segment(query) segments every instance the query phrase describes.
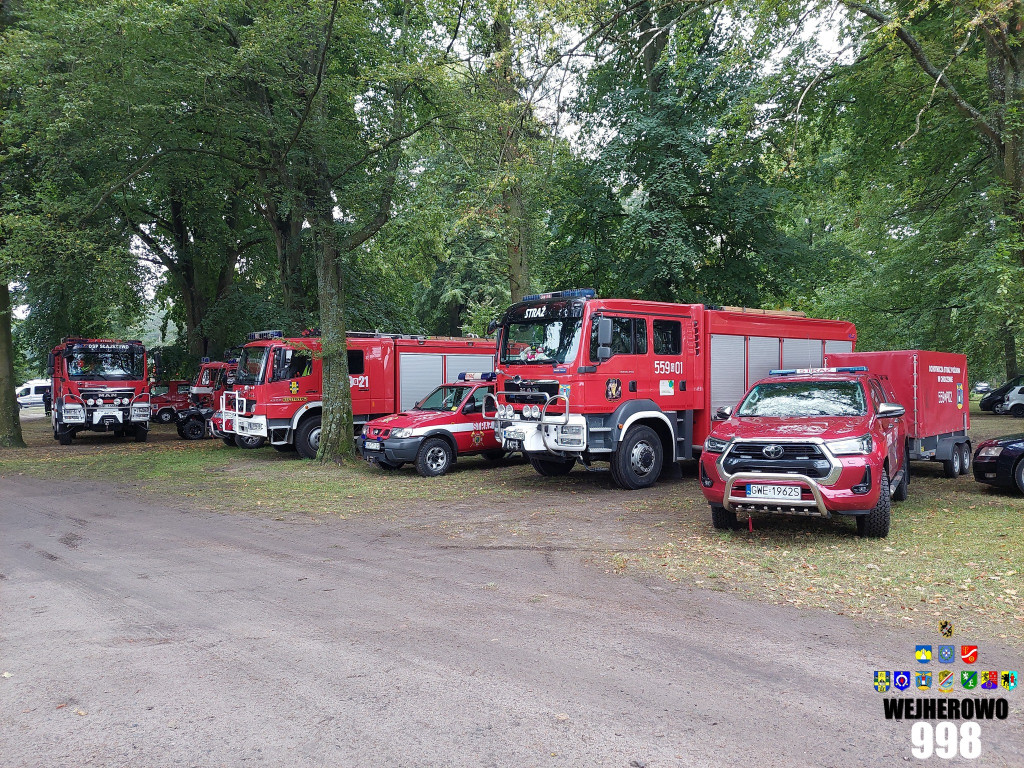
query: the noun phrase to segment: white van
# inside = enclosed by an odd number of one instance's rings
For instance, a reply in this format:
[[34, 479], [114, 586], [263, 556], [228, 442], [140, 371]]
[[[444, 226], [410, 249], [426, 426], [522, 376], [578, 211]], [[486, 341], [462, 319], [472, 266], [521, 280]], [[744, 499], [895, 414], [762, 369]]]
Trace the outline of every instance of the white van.
[[50, 379], [35, 379], [27, 382], [17, 389], [16, 396], [20, 408], [25, 408], [37, 406], [42, 406], [44, 403], [43, 397], [44, 393], [49, 393], [51, 389], [51, 383]]

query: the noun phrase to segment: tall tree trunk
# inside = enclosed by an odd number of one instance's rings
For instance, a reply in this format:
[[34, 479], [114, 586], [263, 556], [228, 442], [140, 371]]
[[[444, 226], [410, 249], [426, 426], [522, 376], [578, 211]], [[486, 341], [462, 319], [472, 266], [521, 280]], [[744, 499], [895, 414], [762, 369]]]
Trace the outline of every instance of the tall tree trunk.
[[0, 447], [11, 448], [16, 447], [25, 448], [20, 422], [19, 406], [16, 400], [16, 384], [14, 366], [14, 354], [12, 332], [12, 308], [10, 298], [9, 284], [4, 280], [0, 285]]
[[321, 184], [311, 218], [314, 231], [322, 353], [323, 377], [322, 391], [324, 406], [321, 413], [321, 431], [317, 459], [322, 463], [341, 463], [354, 457], [353, 423], [346, 340], [345, 305], [345, 287], [343, 274], [339, 266], [339, 254], [336, 224], [333, 219], [333, 203], [326, 171], [323, 167], [321, 177]]
[[1004, 343], [1004, 355], [1006, 375], [1007, 382], [1018, 376], [1018, 370], [1016, 346], [1014, 330], [1009, 323], [1003, 333]]

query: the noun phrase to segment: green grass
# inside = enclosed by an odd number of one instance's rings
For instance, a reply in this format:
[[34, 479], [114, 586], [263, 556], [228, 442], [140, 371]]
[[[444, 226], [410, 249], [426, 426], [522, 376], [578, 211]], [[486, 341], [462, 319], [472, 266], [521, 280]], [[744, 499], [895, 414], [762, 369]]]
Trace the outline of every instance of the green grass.
[[[228, 513], [242, 510], [277, 517], [296, 514], [325, 519], [372, 513], [433, 530], [441, 537], [467, 545], [563, 547], [584, 552], [588, 558], [611, 571], [655, 573], [668, 580], [803, 608], [813, 607], [895, 625], [928, 628], [941, 618], [954, 620], [962, 629], [1024, 645], [1024, 536], [1024, 497], [977, 484], [970, 476], [947, 480], [937, 463], [915, 463], [909, 501], [894, 505], [892, 530], [887, 540], [858, 539], [853, 521], [754, 516], [754, 531], [715, 532], [692, 466], [683, 469], [683, 479], [665, 480], [643, 492], [625, 492], [612, 488], [607, 473], [574, 472], [563, 478], [540, 478], [522, 461], [492, 468], [480, 458], [465, 458], [444, 478], [422, 479], [409, 468], [388, 473], [356, 461], [348, 466], [324, 467], [267, 449], [248, 451], [224, 446], [219, 440], [180, 442], [170, 428], [155, 428], [149, 443], [115, 442], [106, 436], [86, 436], [68, 448], [57, 445], [43, 420], [25, 422], [28, 451], [0, 450], [0, 478], [14, 474], [51, 478], [84, 478], [117, 483], [122, 489], [169, 503]], [[1024, 420], [986, 415], [973, 417], [972, 440], [1024, 430]]]

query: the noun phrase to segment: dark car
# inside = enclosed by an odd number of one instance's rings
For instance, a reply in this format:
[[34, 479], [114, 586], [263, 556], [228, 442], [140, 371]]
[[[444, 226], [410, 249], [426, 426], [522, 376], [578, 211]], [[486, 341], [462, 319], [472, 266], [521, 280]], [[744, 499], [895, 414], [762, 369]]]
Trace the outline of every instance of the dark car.
[[984, 411], [992, 411], [997, 412], [996, 407], [1001, 405], [1005, 397], [1013, 388], [1024, 386], [1024, 376], [1018, 376], [986, 394], [979, 403], [980, 409]]
[[1016, 488], [1024, 494], [1024, 440], [1024, 434], [1015, 434], [983, 441], [978, 447], [974, 456], [974, 476], [976, 481], [1000, 487]]

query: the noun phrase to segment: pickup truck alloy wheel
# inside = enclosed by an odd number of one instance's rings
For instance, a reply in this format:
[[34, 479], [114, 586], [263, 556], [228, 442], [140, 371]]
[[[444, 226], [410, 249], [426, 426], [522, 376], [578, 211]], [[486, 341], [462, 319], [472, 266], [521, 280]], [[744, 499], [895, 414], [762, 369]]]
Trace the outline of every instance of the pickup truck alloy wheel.
[[883, 468], [881, 475], [879, 499], [874, 508], [869, 512], [856, 517], [858, 535], [862, 537], [875, 538], [885, 538], [889, 533], [891, 518], [891, 503], [888, 472]]
[[159, 411], [155, 420], [161, 424], [169, 424], [174, 420], [175, 416], [173, 409], [164, 409]]
[[950, 459], [942, 461], [943, 466], [944, 476], [948, 478], [955, 478], [961, 474], [961, 455], [959, 446], [954, 446]]
[[418, 451], [416, 461], [416, 468], [419, 474], [425, 477], [433, 477], [442, 475], [451, 467], [453, 456], [451, 447], [444, 439], [435, 437], [425, 440]]
[[295, 435], [295, 446], [297, 451], [302, 458], [311, 460], [315, 459], [319, 448], [321, 433], [321, 415], [314, 415], [307, 418], [300, 423]]
[[652, 428], [642, 425], [631, 428], [620, 441], [612, 457], [612, 470], [613, 478], [621, 487], [633, 490], [649, 487], [656, 482], [661, 472], [663, 463], [663, 453], [660, 438]]

